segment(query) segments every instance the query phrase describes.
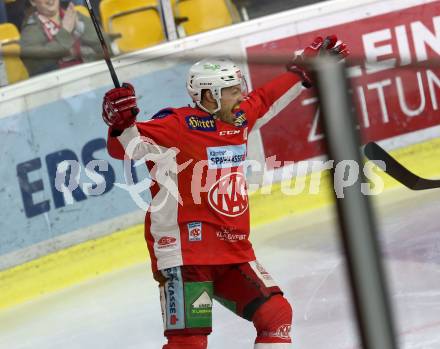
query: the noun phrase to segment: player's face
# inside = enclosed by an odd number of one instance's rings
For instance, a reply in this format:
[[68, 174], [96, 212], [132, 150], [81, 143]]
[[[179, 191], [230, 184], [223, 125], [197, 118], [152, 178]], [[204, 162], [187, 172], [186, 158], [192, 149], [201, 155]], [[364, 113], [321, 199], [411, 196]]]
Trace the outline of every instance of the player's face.
[[222, 89], [222, 95], [220, 100], [221, 102], [221, 109], [215, 114], [223, 121], [232, 124], [234, 123], [235, 116], [234, 115], [234, 109], [237, 109], [244, 98], [241, 85], [237, 85], [229, 87]]
[[31, 0], [31, 3], [36, 9], [40, 14], [46, 17], [51, 18], [58, 14], [59, 12], [59, 0]]

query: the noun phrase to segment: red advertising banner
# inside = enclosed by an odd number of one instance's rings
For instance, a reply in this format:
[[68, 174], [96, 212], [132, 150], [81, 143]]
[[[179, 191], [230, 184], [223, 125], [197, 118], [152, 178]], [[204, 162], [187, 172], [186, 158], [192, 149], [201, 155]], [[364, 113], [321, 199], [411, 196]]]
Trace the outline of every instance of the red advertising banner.
[[[270, 54], [291, 52], [309, 45], [316, 36], [335, 34], [347, 44], [355, 61], [364, 60], [381, 63], [377, 65], [364, 63], [360, 66], [353, 66], [350, 70], [353, 100], [358, 112], [364, 142], [383, 139], [405, 134], [440, 124], [440, 68], [426, 66], [410, 67], [410, 63], [423, 63], [430, 59], [438, 60], [440, 56], [440, 1], [430, 3], [334, 26], [319, 30], [268, 42], [247, 48], [247, 53], [249, 58]], [[305, 91], [273, 120], [261, 129], [261, 133], [266, 157], [276, 155], [278, 161], [298, 161], [324, 154], [323, 136], [319, 126], [319, 110], [315, 96], [315, 91], [311, 89]], [[249, 69], [253, 88], [259, 86], [284, 70], [283, 66], [269, 66], [250, 64]]]

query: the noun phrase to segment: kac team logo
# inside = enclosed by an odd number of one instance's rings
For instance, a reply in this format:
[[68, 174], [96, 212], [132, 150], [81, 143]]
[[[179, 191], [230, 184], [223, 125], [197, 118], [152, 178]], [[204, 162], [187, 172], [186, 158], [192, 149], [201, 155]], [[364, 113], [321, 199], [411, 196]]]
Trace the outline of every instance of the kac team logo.
[[220, 214], [230, 217], [236, 217], [242, 215], [248, 208], [248, 200], [245, 177], [242, 173], [234, 172], [223, 176], [211, 187], [208, 193], [208, 201], [211, 207]]
[[276, 337], [284, 339], [290, 339], [291, 326], [290, 324], [286, 324], [281, 326], [277, 329], [275, 336]]
[[202, 223], [200, 222], [191, 222], [187, 224], [189, 239], [189, 241], [202, 241]]
[[262, 331], [262, 335], [266, 337], [280, 338], [284, 340], [288, 340], [291, 339], [290, 335], [291, 329], [291, 325], [289, 324], [283, 324], [285, 325], [281, 325], [277, 330], [273, 331]]

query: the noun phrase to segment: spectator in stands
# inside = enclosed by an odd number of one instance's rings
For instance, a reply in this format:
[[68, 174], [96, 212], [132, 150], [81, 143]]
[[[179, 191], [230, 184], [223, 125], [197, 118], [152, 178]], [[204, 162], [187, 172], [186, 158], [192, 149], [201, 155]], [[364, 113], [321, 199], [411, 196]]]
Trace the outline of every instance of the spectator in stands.
[[7, 14], [5, 5], [4, 0], [0, 0], [0, 24], [3, 23], [7, 22]]
[[24, 23], [21, 34], [21, 43], [23, 60], [31, 76], [50, 71], [102, 58], [101, 47], [92, 23], [90, 19], [75, 10], [73, 3], [69, 3], [66, 9], [60, 8], [60, 0], [29, 0], [34, 9], [32, 14]]

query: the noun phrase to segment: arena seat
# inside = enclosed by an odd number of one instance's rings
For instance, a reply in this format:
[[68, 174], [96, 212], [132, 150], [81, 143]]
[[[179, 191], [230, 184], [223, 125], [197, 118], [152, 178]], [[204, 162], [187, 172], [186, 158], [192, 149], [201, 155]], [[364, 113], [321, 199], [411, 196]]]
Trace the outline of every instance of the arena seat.
[[19, 46], [20, 35], [18, 30], [14, 24], [10, 23], [4, 23], [0, 25], [0, 46], [1, 48], [0, 53], [3, 57], [2, 58], [5, 65], [6, 76], [9, 84], [30, 78], [27, 70], [19, 56], [20, 54], [20, 44]]
[[[85, 6], [81, 5], [76, 5], [75, 8], [75, 10], [85, 16], [90, 17], [89, 11], [88, 10]], [[95, 9], [93, 9], [95, 14], [96, 15]]]
[[165, 36], [160, 16], [158, 0], [102, 0], [100, 4], [100, 11], [103, 27], [105, 32], [112, 36], [120, 34], [120, 38], [116, 40], [116, 44], [121, 52], [129, 52], [137, 50], [163, 42], [165, 40]]
[[[182, 27], [185, 35], [190, 35], [230, 25], [240, 21], [240, 16], [234, 4], [229, 0], [212, 0], [208, 1], [204, 0], [174, 0], [174, 12], [177, 19], [177, 24]], [[178, 33], [182, 33], [181, 27]], [[187, 18], [187, 20], [182, 19]]]

